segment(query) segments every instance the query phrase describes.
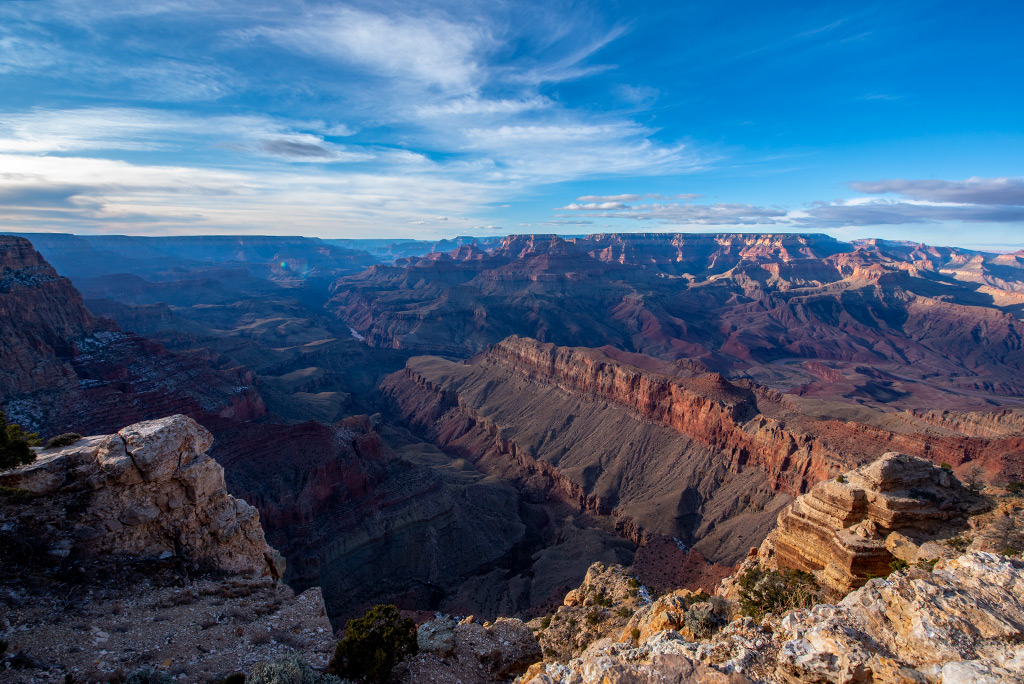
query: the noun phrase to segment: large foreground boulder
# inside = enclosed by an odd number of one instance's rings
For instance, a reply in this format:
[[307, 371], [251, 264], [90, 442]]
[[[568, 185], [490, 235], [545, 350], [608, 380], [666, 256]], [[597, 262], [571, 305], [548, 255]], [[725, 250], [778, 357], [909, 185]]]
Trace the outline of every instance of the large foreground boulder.
[[115, 434], [87, 437], [67, 447], [40, 451], [34, 463], [0, 474], [0, 485], [17, 494], [26, 505], [5, 504], [2, 515], [4, 535], [56, 558], [114, 556], [156, 559], [174, 557], [186, 560], [191, 566], [238, 575], [281, 577], [285, 560], [266, 542], [257, 509], [227, 493], [223, 468], [206, 453], [214, 438], [205, 428], [182, 414], [130, 425]]

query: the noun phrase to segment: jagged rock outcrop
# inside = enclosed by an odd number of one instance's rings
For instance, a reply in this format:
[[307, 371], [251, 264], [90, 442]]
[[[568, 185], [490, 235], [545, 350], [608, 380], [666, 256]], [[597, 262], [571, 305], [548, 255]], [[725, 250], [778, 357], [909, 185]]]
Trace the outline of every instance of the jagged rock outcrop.
[[189, 417], [178, 415], [131, 425], [114, 434], [86, 437], [67, 447], [39, 451], [35, 462], [0, 474], [0, 636], [16, 669], [4, 670], [4, 682], [70, 681], [97, 682], [121, 681], [138, 668], [149, 667], [184, 681], [213, 681], [252, 667], [255, 662], [298, 652], [319, 667], [325, 666], [335, 643], [319, 587], [297, 594], [278, 580], [285, 568], [281, 555], [267, 544], [256, 509], [226, 492], [223, 468], [208, 455], [212, 434]]
[[222, 467], [206, 453], [214, 440], [208, 431], [187, 416], [178, 415], [131, 425], [112, 435], [87, 437], [68, 447], [41, 451], [34, 462], [0, 475], [0, 486], [27, 493], [32, 505], [5, 505], [2, 515], [5, 535], [22, 538], [54, 557], [140, 556], [157, 559], [180, 556], [195, 566], [243, 576], [281, 576], [284, 571], [283, 557], [266, 543], [256, 508], [227, 494]]
[[884, 579], [875, 579], [834, 606], [817, 606], [812, 612], [794, 612], [780, 622], [785, 641], [778, 654], [778, 673], [785, 682], [941, 682], [945, 684], [964, 682], [992, 683], [1024, 680], [1024, 563], [996, 554], [973, 552], [944, 563], [931, 572], [915, 568]]
[[630, 616], [648, 601], [649, 597], [640, 583], [621, 566], [595, 563], [587, 571], [580, 586], [566, 594], [562, 604], [552, 614], [531, 620], [528, 625], [535, 630], [546, 660], [567, 660], [596, 641], [616, 639]]
[[686, 630], [682, 610], [685, 597], [670, 595], [636, 613], [638, 638], [626, 638], [617, 643], [595, 642], [566, 662], [547, 661], [531, 668], [524, 680], [529, 684], [661, 684], [669, 682], [757, 682], [781, 684], [946, 684], [1024, 682], [1024, 562], [996, 554], [973, 552], [940, 562], [933, 571], [913, 568], [871, 581], [836, 604], [824, 604], [779, 616], [769, 616], [760, 625], [747, 618], [737, 618], [710, 636], [696, 637]]
[[820, 583], [840, 597], [873, 577], [888, 575], [894, 557], [904, 562], [917, 562], [919, 546], [929, 541], [954, 537], [968, 527], [968, 517], [985, 509], [989, 505], [982, 497], [966, 488], [948, 471], [922, 459], [891, 452], [880, 459], [832, 480], [823, 481], [798, 498], [779, 515], [778, 525], [761, 547], [762, 563], [771, 567], [785, 567], [817, 573]]

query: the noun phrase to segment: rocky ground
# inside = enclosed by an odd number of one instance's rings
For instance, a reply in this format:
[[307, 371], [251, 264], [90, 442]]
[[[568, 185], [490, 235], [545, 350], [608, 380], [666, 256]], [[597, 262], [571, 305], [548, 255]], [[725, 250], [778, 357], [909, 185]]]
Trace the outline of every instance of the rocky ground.
[[141, 668], [150, 667], [183, 682], [212, 682], [239, 671], [247, 673], [256, 662], [273, 660], [297, 652], [314, 666], [325, 667], [336, 642], [318, 587], [297, 596], [286, 586], [273, 580], [211, 575], [191, 577], [174, 561], [117, 564], [87, 563], [38, 576], [5, 580], [0, 599], [4, 615], [0, 622], [0, 639], [6, 641], [12, 664], [22, 663], [31, 666], [0, 673], [3, 682], [116, 682]]

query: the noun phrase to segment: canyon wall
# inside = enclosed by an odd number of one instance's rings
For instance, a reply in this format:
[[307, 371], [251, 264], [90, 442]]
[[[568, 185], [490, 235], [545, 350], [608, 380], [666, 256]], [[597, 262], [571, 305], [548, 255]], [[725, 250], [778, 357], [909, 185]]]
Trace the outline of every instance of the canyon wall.
[[819, 235], [641, 235], [511, 236], [489, 250], [465, 246], [448, 254], [437, 253], [378, 266], [335, 281], [330, 308], [374, 346], [466, 358], [514, 334], [566, 346], [610, 347], [672, 360], [696, 361], [731, 378], [746, 378], [795, 395], [846, 400], [875, 407], [977, 409], [1024, 402], [1024, 332], [1019, 319], [1024, 310], [1024, 261], [1017, 257], [952, 249], [912, 248], [882, 241], [847, 244]]
[[600, 516], [611, 516], [621, 534], [640, 542], [647, 533], [673, 536], [717, 562], [736, 562], [768, 533], [780, 508], [814, 484], [894, 450], [950, 464], [961, 472], [978, 466], [992, 475], [1013, 476], [1023, 465], [1020, 434], [983, 437], [936, 428], [933, 420], [904, 413], [884, 412], [788, 396], [746, 381], [731, 382], [713, 373], [674, 377], [646, 370], [593, 349], [559, 347], [513, 336], [464, 364], [433, 357], [416, 357], [382, 386], [399, 416], [451, 454], [472, 461], [480, 470], [503, 477], [537, 498], [553, 497]]

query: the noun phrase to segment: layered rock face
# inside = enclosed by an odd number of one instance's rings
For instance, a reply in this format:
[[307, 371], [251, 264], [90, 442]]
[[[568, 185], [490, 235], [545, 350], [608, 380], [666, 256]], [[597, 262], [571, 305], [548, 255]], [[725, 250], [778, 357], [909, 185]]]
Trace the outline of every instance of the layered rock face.
[[1024, 266], [1019, 258], [950, 249], [911, 248], [881, 241], [848, 245], [823, 236], [731, 235], [595, 235], [579, 238], [511, 236], [492, 250], [465, 250], [404, 260], [337, 280], [330, 307], [372, 345], [466, 358], [514, 334], [563, 345], [598, 347], [608, 345], [669, 360], [693, 359], [732, 377], [747, 377], [784, 391], [811, 397], [843, 398], [872, 406], [986, 408], [992, 403], [1019, 404], [1024, 394], [1024, 350], [1019, 316], [1024, 309]]
[[968, 490], [948, 472], [928, 461], [892, 452], [869, 464], [836, 479], [821, 482], [779, 514], [778, 525], [761, 547], [762, 563], [770, 566], [792, 568], [816, 573], [821, 583], [836, 595], [842, 596], [873, 577], [888, 575], [894, 557], [909, 563], [917, 560], [917, 547], [930, 540], [951, 538], [968, 528], [968, 517], [985, 509], [988, 505], [982, 497]]
[[1013, 432], [996, 437], [964, 435], [913, 414], [876, 411], [784, 395], [747, 381], [728, 381], [719, 375], [676, 367], [674, 377], [633, 365], [658, 366], [631, 355], [610, 356], [600, 350], [561, 347], [513, 336], [465, 364], [432, 357], [413, 357], [404, 370], [388, 377], [382, 387], [402, 417], [451, 454], [471, 461], [481, 470], [509, 479], [534, 496], [558, 498], [594, 514], [613, 517], [621, 533], [638, 541], [651, 533], [674, 537], [715, 562], [736, 563], [769, 532], [780, 509], [815, 483], [894, 449], [952, 463], [963, 471], [979, 464], [1012, 476], [1021, 466], [1021, 437]]
[[85, 308], [80, 295], [67, 279], [59, 276], [24, 238], [0, 236], [0, 378], [0, 407], [12, 421], [50, 435], [66, 431], [88, 432], [115, 430], [132, 421], [179, 413], [197, 416], [221, 416], [245, 420], [263, 415], [265, 406], [253, 386], [253, 377], [243, 369], [217, 373], [200, 358], [169, 353], [161, 346], [133, 334], [119, 331], [112, 321], [96, 318]]
[[[622, 535], [641, 543], [650, 533], [676, 537], [712, 559], [727, 562], [741, 556], [767, 533], [778, 512], [791, 498], [773, 488], [769, 476], [757, 467], [730, 469], [730, 459], [705, 439], [645, 418], [617, 402], [562, 388], [557, 377], [525, 376], [529, 368], [507, 363], [501, 356], [486, 357], [469, 366], [429, 357], [412, 358], [405, 370], [388, 377], [383, 386], [401, 416], [450, 455], [470, 461], [477, 469], [513, 482], [527, 497], [537, 501], [564, 501], [589, 514], [610, 518]], [[705, 414], [712, 425], [730, 410], [707, 401]], [[709, 433], [712, 441], [724, 435]]]
[[0, 329], [0, 404], [18, 395], [43, 390], [61, 390], [76, 388], [78, 379], [71, 368], [60, 361], [60, 357], [69, 357], [72, 352], [71, 341], [112, 327], [110, 322], [95, 319], [84, 306], [80, 295], [66, 278], [60, 277], [26, 239], [0, 235], [0, 319], [5, 323]]
[[284, 571], [284, 559], [266, 543], [256, 508], [227, 494], [223, 468], [206, 453], [214, 440], [209, 432], [188, 417], [180, 415], [131, 425], [112, 435], [87, 437], [68, 447], [42, 451], [33, 463], [0, 475], [0, 486], [31, 493], [33, 506], [4, 509], [6, 525], [32, 531], [32, 543], [47, 547], [47, 553], [55, 557], [116, 555], [161, 558], [182, 555], [197, 566], [233, 574], [280, 577]]

